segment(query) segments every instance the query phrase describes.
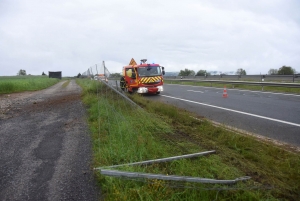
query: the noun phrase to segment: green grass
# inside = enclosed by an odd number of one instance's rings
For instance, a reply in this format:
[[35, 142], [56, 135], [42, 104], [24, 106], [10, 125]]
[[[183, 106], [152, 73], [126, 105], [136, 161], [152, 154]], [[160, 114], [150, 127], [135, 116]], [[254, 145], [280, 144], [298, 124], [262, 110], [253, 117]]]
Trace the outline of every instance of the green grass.
[[143, 110], [132, 106], [101, 83], [85, 79], [76, 79], [83, 89], [82, 99], [88, 108], [89, 123], [93, 138], [94, 167], [100, 167], [161, 158], [210, 150], [216, 150], [218, 154], [191, 159], [186, 159], [144, 166], [124, 166], [118, 169], [127, 171], [201, 177], [216, 179], [232, 179], [243, 176], [252, 176], [251, 180], [231, 186], [226, 185], [202, 184], [179, 182], [169, 182], [157, 180], [128, 180], [121, 178], [115, 178], [101, 175], [96, 171], [98, 181], [106, 200], [297, 200], [300, 196], [300, 158], [299, 153], [294, 153], [247, 135], [243, 135], [232, 132], [220, 127], [216, 127], [207, 120], [198, 117], [191, 113], [163, 103], [146, 100], [142, 96], [134, 95], [130, 97], [141, 106]]
[[177, 80], [179, 81], [171, 81], [165, 80], [163, 81], [167, 84], [176, 84], [189, 85], [198, 86], [213, 87], [222, 88], [226, 85], [227, 88], [234, 88], [250, 90], [257, 91], [265, 91], [276, 92], [293, 93], [300, 94], [300, 88], [279, 87], [269, 86], [264, 86], [262, 89], [262, 86], [245, 85], [241, 84], [222, 84], [205, 82], [188, 82]]
[[0, 77], [0, 94], [5, 94], [18, 92], [29, 91], [34, 91], [44, 89], [55, 84], [55, 83], [59, 82], [59, 79], [53, 78], [49, 78], [45, 76], [2, 76], [4, 77]]
[[70, 81], [69, 79], [63, 83], [62, 87], [65, 88], [69, 85]]

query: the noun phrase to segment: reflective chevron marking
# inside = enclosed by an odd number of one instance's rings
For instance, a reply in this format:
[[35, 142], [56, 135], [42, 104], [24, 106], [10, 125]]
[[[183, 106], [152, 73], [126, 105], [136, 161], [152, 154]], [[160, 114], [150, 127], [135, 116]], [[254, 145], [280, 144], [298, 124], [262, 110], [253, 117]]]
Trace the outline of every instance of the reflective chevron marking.
[[154, 76], [156, 77], [142, 77], [139, 81], [140, 85], [142, 83], [151, 83], [162, 80], [163, 79], [159, 76]]

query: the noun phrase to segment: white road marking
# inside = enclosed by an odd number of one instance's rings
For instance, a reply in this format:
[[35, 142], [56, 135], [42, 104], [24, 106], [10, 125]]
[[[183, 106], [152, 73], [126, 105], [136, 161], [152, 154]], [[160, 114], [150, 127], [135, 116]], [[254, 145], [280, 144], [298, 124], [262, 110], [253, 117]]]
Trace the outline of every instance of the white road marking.
[[188, 91], [197, 92], [203, 93], [205, 92], [192, 90], [186, 90]]
[[[240, 91], [245, 91], [255, 93], [260, 93], [271, 94], [280, 95], [291, 96], [295, 96], [298, 97], [296, 96], [300, 97], [300, 95], [294, 94], [279, 93], [269, 92], [261, 92], [257, 91], [243, 90], [238, 90]], [[232, 90], [236, 90], [238, 89], [230, 89]]]
[[160, 95], [162, 96], [173, 99], [175, 99], [183, 101], [197, 104], [202, 105], [219, 109], [226, 110], [228, 111], [237, 113], [246, 115], [255, 117], [264, 119], [281, 123], [295, 126], [300, 127], [300, 124], [298, 124], [281, 120], [267, 117], [259, 115], [257, 115], [249, 113], [236, 110], [234, 110], [226, 108], [213, 105], [202, 103], [185, 99], [170, 96], [164, 95]]

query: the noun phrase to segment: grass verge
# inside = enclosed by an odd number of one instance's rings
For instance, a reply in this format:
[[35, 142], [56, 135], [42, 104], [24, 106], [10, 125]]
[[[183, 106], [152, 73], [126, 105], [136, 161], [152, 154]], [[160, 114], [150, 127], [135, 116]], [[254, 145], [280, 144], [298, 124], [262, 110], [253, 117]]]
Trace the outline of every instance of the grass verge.
[[281, 92], [286, 93], [293, 93], [300, 94], [300, 88], [279, 87], [269, 86], [264, 86], [262, 89], [262, 86], [245, 85], [241, 84], [222, 84], [205, 82], [186, 82], [178, 80], [179, 81], [172, 81], [164, 80], [164, 83], [169, 84], [176, 84], [187, 85], [198, 86], [213, 87], [222, 88], [226, 85], [227, 88], [235, 88], [248, 90], [259, 91]]
[[297, 200], [300, 196], [300, 158], [299, 153], [292, 153], [274, 145], [259, 141], [253, 137], [241, 135], [213, 125], [205, 119], [198, 120], [194, 114], [163, 103], [146, 100], [140, 95], [129, 96], [144, 109], [139, 109], [131, 105], [108, 88], [95, 81], [79, 79], [77, 81], [83, 89], [82, 99], [88, 108], [89, 118], [88, 119], [93, 138], [94, 166], [99, 167], [161, 158], [210, 150], [216, 150], [218, 154], [192, 159], [187, 159], [145, 166], [124, 166], [118, 169], [134, 172], [141, 172], [200, 177], [215, 179], [233, 179], [243, 176], [252, 176], [251, 180], [233, 185], [200, 184], [181, 182], [169, 182], [157, 180], [140, 179], [138, 180], [108, 177], [96, 173], [106, 200]]
[[64, 88], [65, 88], [69, 85], [70, 81], [71, 80], [68, 80], [64, 82], [62, 86]]
[[60, 81], [58, 80], [60, 79], [53, 78], [49, 78], [45, 76], [3, 76], [5, 77], [0, 77], [0, 94], [5, 94], [18, 92], [27, 91], [34, 91], [44, 89], [55, 84]]

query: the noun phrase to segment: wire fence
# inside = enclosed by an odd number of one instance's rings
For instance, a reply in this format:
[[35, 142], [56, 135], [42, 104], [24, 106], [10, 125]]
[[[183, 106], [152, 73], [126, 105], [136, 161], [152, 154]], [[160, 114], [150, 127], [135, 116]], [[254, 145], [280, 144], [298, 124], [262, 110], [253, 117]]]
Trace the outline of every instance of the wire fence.
[[[131, 126], [138, 122], [133, 122], [137, 118], [125, 118], [130, 114], [134, 114], [135, 117], [145, 118], [146, 113], [135, 103], [118, 87], [112, 86], [117, 82], [108, 82], [108, 78], [110, 77], [110, 73], [104, 62], [101, 64], [95, 64], [82, 73], [82, 78], [88, 78], [94, 81], [90, 82], [96, 82], [97, 91], [98, 117], [98, 138], [95, 146], [99, 147], [97, 155], [106, 155], [106, 161], [103, 161], [103, 157], [99, 157], [100, 164], [112, 165], [133, 162], [140, 161], [145, 157], [143, 147], [138, 146], [138, 134], [135, 128]], [[133, 152], [140, 153], [139, 157], [129, 154]], [[131, 142], [131, 147], [128, 146], [128, 141]], [[110, 147], [104, 150], [103, 146]]]
[[98, 79], [102, 78], [107, 79], [110, 77], [110, 73], [108, 69], [106, 68], [105, 63], [103, 60], [102, 64], [96, 64], [87, 69], [86, 71], [81, 74], [81, 77], [84, 78]]

